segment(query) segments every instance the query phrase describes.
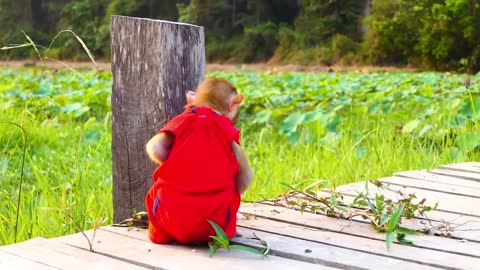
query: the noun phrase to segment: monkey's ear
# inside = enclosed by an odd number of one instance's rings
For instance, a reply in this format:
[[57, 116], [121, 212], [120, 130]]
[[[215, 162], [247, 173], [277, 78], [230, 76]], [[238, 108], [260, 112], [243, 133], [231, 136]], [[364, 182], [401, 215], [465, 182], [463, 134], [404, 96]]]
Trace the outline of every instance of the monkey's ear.
[[195, 100], [196, 94], [195, 92], [189, 90], [186, 95], [188, 105], [189, 104], [193, 104]]
[[236, 95], [231, 99], [230, 104], [230, 108], [231, 108], [236, 105], [240, 105], [242, 102], [244, 98], [243, 99], [243, 95], [239, 94], [237, 95]]

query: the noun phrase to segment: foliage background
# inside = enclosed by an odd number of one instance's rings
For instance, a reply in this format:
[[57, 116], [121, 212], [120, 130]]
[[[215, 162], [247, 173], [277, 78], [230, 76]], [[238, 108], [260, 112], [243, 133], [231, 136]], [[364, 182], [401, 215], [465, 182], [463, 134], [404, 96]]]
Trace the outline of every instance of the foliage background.
[[[153, 18], [194, 23], [205, 27], [207, 42], [207, 59], [211, 62], [257, 62], [309, 64], [339, 64], [398, 65], [440, 70], [456, 70], [464, 72], [477, 72], [480, 68], [480, 0], [137, 0], [0, 0], [0, 46], [24, 42], [24, 37], [20, 30], [25, 30], [34, 40], [46, 46], [58, 30], [70, 29], [79, 34], [95, 55], [108, 60], [110, 56], [109, 45], [109, 21], [112, 14]], [[64, 37], [57, 43], [58, 47], [50, 51], [50, 56], [63, 59], [83, 60], [80, 45], [71, 37]], [[23, 49], [1, 52], [0, 59], [34, 57], [32, 50]]]

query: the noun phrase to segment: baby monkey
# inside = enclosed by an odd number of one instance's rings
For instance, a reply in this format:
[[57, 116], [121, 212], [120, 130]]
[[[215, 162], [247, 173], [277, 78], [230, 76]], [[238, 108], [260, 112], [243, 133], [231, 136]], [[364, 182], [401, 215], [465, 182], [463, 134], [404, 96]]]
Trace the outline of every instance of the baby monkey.
[[232, 237], [236, 232], [236, 216], [240, 203], [240, 195], [246, 191], [253, 179], [253, 174], [245, 154], [240, 145], [239, 136], [240, 132], [234, 125], [238, 118], [243, 97], [239, 94], [234, 86], [226, 80], [217, 78], [207, 78], [198, 87], [195, 93], [190, 91], [187, 95], [188, 103], [185, 107], [185, 111], [171, 120], [146, 144], [146, 150], [151, 160], [159, 164], [153, 175], [154, 182], [147, 195], [145, 201], [149, 219], [149, 236], [152, 242], [165, 244], [175, 240], [181, 243], [206, 242], [215, 234], [207, 220], [215, 221], [224, 230], [228, 237]]

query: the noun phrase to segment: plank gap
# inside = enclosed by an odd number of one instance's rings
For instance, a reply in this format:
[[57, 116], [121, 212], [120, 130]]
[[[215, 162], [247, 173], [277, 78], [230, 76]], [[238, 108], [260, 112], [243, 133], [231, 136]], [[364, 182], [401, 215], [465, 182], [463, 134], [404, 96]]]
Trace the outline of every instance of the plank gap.
[[[455, 171], [448, 170], [444, 169], [440, 170], [433, 170], [429, 172], [433, 174], [447, 176], [462, 179], [470, 181], [479, 182], [480, 182], [480, 179], [477, 177], [475, 177], [467, 175], [463, 175], [455, 174]], [[474, 174], [476, 173], [468, 172], [468, 174]]]
[[320, 244], [348, 250], [369, 254], [377, 256], [406, 261], [417, 264], [429, 266], [438, 268], [442, 269], [455, 270], [460, 270], [460, 268], [456, 268], [449, 266], [445, 266], [443, 265], [420, 261], [396, 256], [383, 254], [375, 252], [358, 249], [329, 243], [317, 240], [309, 239], [302, 237], [276, 232], [273, 232], [257, 228], [240, 225], [238, 227], [257, 231], [276, 235], [288, 238], [298, 239], [303, 241], [316, 243]]
[[[92, 253], [111, 258], [120, 261], [130, 264], [154, 270], [168, 270], [165, 268], [163, 268], [151, 265], [137, 261], [109, 254], [102, 252], [97, 251], [93, 251]], [[82, 247], [67, 243], [63, 243], [69, 246], [75, 248], [89, 252], [91, 252], [90, 250]]]
[[[247, 213], [250, 215], [261, 218], [291, 225], [324, 231], [331, 232], [331, 233], [347, 235], [360, 238], [381, 242], [385, 242], [385, 240], [358, 234], [351, 233], [333, 230], [332, 229], [324, 228], [312, 225], [305, 224], [292, 221], [283, 220], [281, 219], [257, 214], [253, 214]], [[480, 259], [480, 256], [472, 254], [455, 251], [441, 249], [424, 246], [416, 244], [414, 247], [424, 249], [436, 251], [446, 253], [459, 255], [471, 257]], [[395, 241], [394, 244], [401, 245]], [[239, 225], [240, 227], [244, 227], [243, 225]], [[431, 237], [437, 237], [436, 235]], [[311, 239], [306, 241], [312, 241]], [[452, 238], [447, 238], [450, 239]]]
[[[303, 256], [298, 254], [290, 253], [283, 251], [270, 248], [270, 255], [281, 257], [286, 259], [290, 259], [300, 261], [317, 265], [321, 265], [347, 270], [368, 270], [368, 269], [340, 263], [328, 261], [320, 258]], [[258, 250], [262, 250], [261, 246], [252, 244], [245, 243], [238, 240], [231, 239], [231, 244], [237, 244], [247, 246]], [[239, 226], [246, 229], [253, 229], [248, 227], [239, 225]]]
[[428, 190], [429, 191], [435, 192], [442, 193], [459, 196], [468, 197], [476, 199], [480, 199], [480, 195], [478, 196], [455, 192], [429, 188], [410, 185], [401, 184], [388, 181], [389, 180], [379, 180], [380, 182], [385, 184], [397, 186], [402, 187], [406, 187], [414, 189]]
[[[436, 211], [453, 214], [464, 216], [474, 217], [476, 218], [480, 218], [480, 215], [465, 213], [448, 210], [437, 208], [436, 210], [432, 210], [432, 211]], [[337, 192], [341, 195], [347, 197], [355, 198], [357, 196], [342, 192]], [[329, 193], [330, 193], [329, 191], [325, 190], [320, 190], [320, 192]], [[431, 220], [433, 219], [418, 218], [421, 219], [427, 220]], [[441, 205], [440, 201], [439, 203], [439, 207]]]
[[[294, 210], [300, 213], [302, 212], [298, 206], [286, 207], [286, 206], [263, 201], [254, 204], [259, 204], [269, 206], [281, 207], [279, 208]], [[443, 238], [457, 240], [465, 240], [469, 242], [476, 243], [480, 243], [480, 240], [462, 236], [451, 235], [450, 237], [442, 237]], [[436, 223], [443, 223], [443, 221], [432, 218], [416, 217], [412, 220], [416, 219], [422, 221], [428, 221]], [[358, 219], [347, 220], [345, 219], [339, 219], [341, 220], [345, 220], [353, 223], [357, 223], [366, 224], [370, 225], [370, 222]], [[308, 209], [305, 209], [305, 212], [330, 218], [325, 214], [317, 212], [313, 212]], [[459, 223], [449, 222], [449, 224], [456, 225], [462, 225]], [[360, 210], [365, 210], [365, 208], [351, 207]], [[465, 231], [463, 230], [454, 230], [453, 233]], [[345, 204], [339, 203], [340, 206], [348, 206]], [[441, 237], [437, 235], [431, 235], [437, 237]], [[242, 212], [241, 207], [239, 212]], [[242, 213], [249, 214], [251, 213], [247, 213], [244, 212]], [[472, 222], [477, 222], [476, 220]], [[472, 231], [477, 231], [476, 229]]]

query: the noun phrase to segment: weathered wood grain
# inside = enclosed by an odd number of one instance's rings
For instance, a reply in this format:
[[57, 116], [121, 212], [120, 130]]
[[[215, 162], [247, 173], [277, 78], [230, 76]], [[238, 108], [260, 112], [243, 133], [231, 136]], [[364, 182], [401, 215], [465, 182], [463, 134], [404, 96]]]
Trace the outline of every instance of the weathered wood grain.
[[469, 197], [480, 199], [480, 189], [468, 187], [458, 186], [446, 184], [438, 182], [428, 182], [416, 179], [394, 176], [390, 177], [378, 179], [384, 184], [393, 185], [411, 188], [413, 191], [418, 189], [444, 193], [454, 195]]
[[446, 169], [460, 171], [469, 172], [480, 173], [480, 162], [466, 162], [464, 163], [459, 163], [444, 165], [442, 165], [438, 168], [442, 169]]
[[112, 71], [112, 154], [113, 178], [114, 222], [119, 222], [131, 216], [134, 210], [140, 211], [144, 209], [144, 197], [152, 182], [151, 177], [156, 166], [147, 158], [145, 151], [145, 144], [166, 122], [182, 111], [186, 101], [185, 93], [189, 90], [194, 90], [204, 77], [205, 69], [204, 37], [203, 28], [192, 25], [155, 20], [118, 16], [112, 16], [111, 23]]
[[3, 251], [0, 248], [0, 269], [34, 269], [43, 270], [58, 269], [58, 268], [48, 265], [44, 263], [34, 261], [24, 258], [17, 254], [13, 254]]
[[[354, 258], [361, 258], [361, 253], [376, 255], [377, 258], [369, 260], [373, 269], [419, 269], [425, 267], [433, 267], [447, 269], [477, 269], [480, 264], [480, 259], [473, 257], [421, 248], [400, 245], [396, 245], [389, 251], [385, 248], [385, 243], [380, 241], [338, 233], [307, 228], [303, 226], [293, 225], [266, 219], [258, 218], [259, 219], [239, 220], [239, 225], [258, 231], [260, 237], [266, 238], [266, 240], [272, 242], [272, 238], [268, 238], [263, 233], [269, 233], [281, 236], [283, 241], [278, 241], [274, 248], [279, 248], [280, 244], [284, 249], [293, 253], [301, 247], [305, 248], [315, 243], [355, 251]], [[382, 259], [398, 259], [398, 264], [389, 263], [389, 266], [382, 266]], [[289, 237], [304, 241], [298, 246], [291, 244]], [[345, 256], [344, 261], [347, 261], [352, 254]], [[333, 255], [328, 257], [333, 261]], [[309, 248], [315, 252], [315, 248]], [[365, 258], [360, 260], [365, 262]], [[416, 264], [413, 266], [408, 263]]]
[[[239, 227], [238, 232], [243, 236], [231, 238], [232, 243], [238, 243], [262, 249], [264, 247], [256, 240], [251, 240], [255, 233], [267, 240], [272, 250], [274, 257], [283, 257], [298, 261], [304, 261], [312, 263], [319, 269], [322, 267], [333, 267], [343, 269], [368, 269], [372, 266], [371, 262], [376, 261], [381, 268], [375, 268], [378, 269], [401, 265], [413, 267], [421, 267], [418, 269], [433, 269], [431, 267], [405, 262], [401, 260], [382, 257], [365, 253], [358, 252], [334, 246], [302, 241], [303, 240], [296, 239], [294, 234], [290, 237], [279, 236], [265, 232], [260, 232], [245, 228]], [[139, 229], [131, 229], [111, 227], [104, 227], [101, 229], [110, 231], [131, 237], [147, 241], [145, 230]], [[304, 252], [309, 249], [311, 252]], [[392, 269], [402, 269], [397, 267]]]
[[474, 181], [479, 182], [480, 182], [480, 173], [476, 172], [470, 172], [454, 170], [446, 169], [436, 169], [431, 171], [431, 173], [440, 175], [451, 176], [457, 178]]
[[[51, 239], [35, 238], [18, 244], [0, 247], [0, 269], [42, 269], [42, 267], [47, 267], [44, 269], [70, 269], [74, 270], [95, 269], [130, 269], [134, 270], [139, 269], [146, 269], [146, 268], [123, 261], [118, 260], [82, 249], [61, 243], [60, 238]], [[20, 259], [10, 260], [5, 260], [12, 256], [21, 258], [20, 265], [25, 268], [17, 268]], [[77, 234], [78, 240], [84, 244], [87, 243], [81, 234]], [[4, 253], [12, 255], [8, 257], [3, 257]]]
[[344, 247], [343, 243], [337, 242], [335, 245], [328, 242], [317, 241], [313, 238], [317, 235], [313, 234], [309, 235], [309, 230], [302, 230], [303, 234], [293, 235], [298, 232], [294, 227], [293, 231], [289, 226], [284, 226], [280, 228], [275, 227], [273, 234], [265, 229], [265, 225], [263, 220], [248, 228], [243, 226], [238, 229], [239, 233], [249, 237], [237, 238], [232, 238], [233, 242], [254, 247], [261, 248], [262, 246], [258, 241], [250, 239], [255, 234], [267, 242], [272, 248], [272, 254], [288, 257], [294, 260], [301, 260], [310, 261], [319, 265], [324, 265], [344, 269], [386, 269], [390, 270], [411, 269], [439, 269], [430, 265], [423, 265], [400, 258], [378, 255], [370, 252], [366, 252], [362, 247], [354, 248]]
[[[214, 258], [209, 258], [207, 245], [193, 245], [189, 246], [177, 245], [160, 245], [150, 242], [146, 237], [147, 231], [142, 229], [130, 231], [126, 230], [118, 230], [126, 228], [111, 228], [104, 230], [97, 230], [96, 241], [94, 248], [97, 253], [122, 261], [152, 269], [234, 269], [316, 269], [327, 270], [331, 268], [295, 260], [287, 259], [276, 256], [270, 256], [266, 258], [253, 254], [236, 250], [227, 251], [220, 248]], [[76, 234], [63, 237], [57, 238], [59, 242], [82, 248], [87, 248], [85, 243], [80, 234]], [[108, 230], [115, 230], [118, 232], [112, 232]]]
[[[440, 211], [433, 210], [427, 214], [428, 220], [424, 218], [405, 219], [402, 224], [402, 226], [416, 230], [420, 230], [434, 227], [442, 229], [436, 231], [432, 229], [432, 233], [436, 234], [445, 232], [444, 226], [448, 226], [454, 231], [450, 231], [452, 239], [480, 243], [480, 218]], [[300, 212], [300, 205], [290, 205], [285, 199], [281, 199], [274, 202], [264, 201], [259, 204], [278, 206], [278, 212], [285, 208], [292, 209]], [[343, 197], [340, 204], [345, 206], [353, 202], [355, 195], [347, 193], [341, 193]], [[371, 223], [360, 217], [353, 217], [351, 226], [355, 227], [357, 223], [369, 224]], [[301, 201], [306, 197], [297, 195], [293, 198], [290, 198], [289, 201]], [[317, 205], [321, 207], [323, 205], [317, 202], [308, 201], [308, 205]], [[325, 191], [322, 195], [330, 196], [330, 192]], [[317, 211], [316, 215], [325, 216], [327, 215]], [[312, 213], [308, 207], [304, 211]]]
[[435, 174], [425, 171], [407, 171], [403, 172], [399, 172], [394, 174], [394, 176], [416, 179], [431, 183], [440, 183], [455, 186], [466, 187], [476, 189], [480, 190], [480, 182], [473, 181], [457, 178], [452, 176], [448, 176]]
[[[385, 241], [386, 234], [375, 231], [370, 224], [361, 222], [353, 222], [348, 220], [333, 218], [308, 212], [301, 212], [297, 210], [270, 205], [254, 203], [242, 205], [240, 210], [243, 215], [249, 219], [253, 219], [257, 217], [285, 223], [287, 225], [292, 225], [303, 226], [306, 228], [326, 231], [365, 238], [382, 242]], [[457, 254], [461, 254], [467, 256], [474, 256], [480, 259], [480, 243], [470, 242], [461, 242], [455, 239], [450, 239], [442, 237], [428, 236], [414, 236], [416, 247]], [[415, 226], [411, 220], [403, 223], [402, 226], [414, 229], [420, 229], [424, 227], [419, 224]]]
[[[386, 195], [386, 197], [391, 199], [396, 200], [398, 190], [404, 194], [414, 193], [418, 199], [413, 201], [419, 201], [425, 198], [429, 204], [434, 205], [437, 201], [439, 204], [438, 209], [444, 211], [477, 217], [480, 218], [480, 210], [477, 206], [480, 202], [479, 198], [466, 197], [427, 190], [417, 189], [413, 189], [408, 187], [404, 188], [402, 186], [394, 185], [386, 185], [387, 189], [380, 189], [370, 183], [369, 188], [372, 195], [376, 193]], [[337, 191], [355, 195], [361, 192], [365, 192], [365, 187], [364, 183], [355, 183], [342, 186], [337, 188]]]
[[[460, 208], [456, 208], [451, 202], [444, 198], [444, 199], [440, 201], [439, 209], [431, 211], [427, 213], [428, 218], [434, 226], [445, 224], [454, 228], [453, 236], [478, 242], [480, 241], [480, 218], [473, 214], [469, 214], [464, 212], [473, 212], [472, 208], [477, 204], [467, 205], [467, 203], [455, 202], [452, 203]], [[358, 194], [358, 192], [364, 191], [363, 183], [360, 183], [356, 186], [349, 185], [338, 187], [336, 191], [340, 192], [343, 197], [342, 202], [346, 204], [350, 204]], [[417, 194], [418, 201], [423, 198], [427, 198], [427, 205], [433, 205], [438, 198], [438, 196], [422, 194]], [[398, 200], [396, 192], [385, 190], [380, 191], [386, 198], [394, 200]], [[369, 193], [374, 194], [379, 191], [375, 186], [369, 185]], [[322, 190], [319, 192], [325, 196], [329, 196], [330, 192], [327, 190]], [[443, 209], [442, 207], [453, 209], [452, 211]], [[423, 220], [424, 223], [428, 224], [427, 220]]]

